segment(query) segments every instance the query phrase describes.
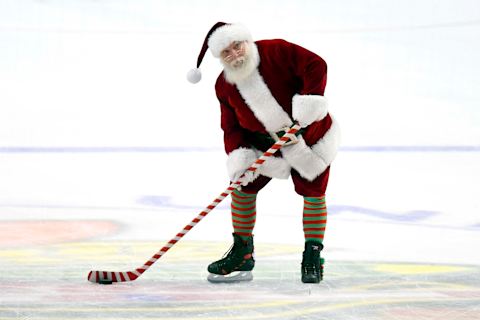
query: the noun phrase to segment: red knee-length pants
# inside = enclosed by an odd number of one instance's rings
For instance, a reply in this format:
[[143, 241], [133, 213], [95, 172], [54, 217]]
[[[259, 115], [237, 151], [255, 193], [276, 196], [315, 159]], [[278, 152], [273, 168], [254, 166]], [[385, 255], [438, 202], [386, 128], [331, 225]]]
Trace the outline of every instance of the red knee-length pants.
[[[292, 169], [291, 174], [292, 180], [297, 194], [307, 197], [319, 197], [325, 195], [326, 190], [328, 182], [330, 167], [328, 167], [322, 174], [312, 181], [309, 181], [301, 177], [299, 173], [296, 170]], [[242, 187], [242, 192], [253, 194], [257, 193], [270, 182], [271, 178], [261, 175], [251, 183], [246, 186]]]

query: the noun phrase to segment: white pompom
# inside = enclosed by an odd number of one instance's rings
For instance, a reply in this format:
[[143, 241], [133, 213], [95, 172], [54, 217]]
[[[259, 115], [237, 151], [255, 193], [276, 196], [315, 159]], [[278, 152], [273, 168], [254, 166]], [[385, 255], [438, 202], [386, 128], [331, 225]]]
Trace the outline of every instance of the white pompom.
[[193, 68], [195, 69], [191, 69], [187, 74], [187, 77], [188, 81], [194, 84], [199, 82], [200, 81], [202, 76], [199, 68]]

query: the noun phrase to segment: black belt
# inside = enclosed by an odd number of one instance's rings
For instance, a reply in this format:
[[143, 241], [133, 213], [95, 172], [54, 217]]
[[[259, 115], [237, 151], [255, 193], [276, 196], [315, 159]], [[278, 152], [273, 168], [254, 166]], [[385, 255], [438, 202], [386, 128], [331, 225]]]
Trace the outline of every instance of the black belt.
[[[266, 150], [267, 149], [277, 142], [270, 134], [266, 134], [258, 132], [250, 132], [250, 136], [252, 141], [252, 144], [257, 148]], [[279, 138], [286, 134], [286, 130], [282, 130], [275, 133]], [[297, 137], [301, 134], [305, 132], [305, 128], [302, 128], [296, 132], [295, 135]]]

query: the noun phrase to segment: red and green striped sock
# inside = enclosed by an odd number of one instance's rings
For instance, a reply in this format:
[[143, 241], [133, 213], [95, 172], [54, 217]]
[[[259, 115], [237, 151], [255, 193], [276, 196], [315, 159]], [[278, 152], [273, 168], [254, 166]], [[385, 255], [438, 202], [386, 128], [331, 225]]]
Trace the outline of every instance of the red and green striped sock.
[[325, 196], [320, 197], [304, 197], [303, 223], [303, 227], [305, 239], [305, 241], [316, 241], [321, 243], [323, 242], [327, 219], [327, 213], [325, 200]]
[[231, 209], [232, 215], [232, 221], [235, 234], [239, 235], [241, 238], [245, 240], [252, 235], [256, 219], [256, 194], [249, 194], [236, 190], [234, 190], [231, 195], [232, 195]]

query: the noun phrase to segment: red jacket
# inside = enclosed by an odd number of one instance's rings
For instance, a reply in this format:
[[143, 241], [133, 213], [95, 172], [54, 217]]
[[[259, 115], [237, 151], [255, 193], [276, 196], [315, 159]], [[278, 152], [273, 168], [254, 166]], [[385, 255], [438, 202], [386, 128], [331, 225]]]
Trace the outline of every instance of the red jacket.
[[[301, 175], [310, 180], [322, 173], [332, 160], [338, 147], [338, 131], [327, 111], [327, 101], [324, 97], [327, 75], [327, 66], [324, 60], [314, 53], [302, 47], [281, 39], [256, 41], [254, 51], [258, 63], [257, 69], [243, 81], [235, 83], [231, 83], [226, 80], [225, 71], [220, 74], [216, 82], [215, 89], [221, 108], [221, 126], [224, 132], [225, 151], [233, 158], [239, 151], [243, 153], [256, 148], [266, 150], [257, 143], [254, 133], [261, 133], [276, 132], [298, 120], [306, 129], [302, 135], [305, 143], [297, 145], [294, 152], [288, 152], [288, 146], [282, 149], [283, 156]], [[313, 172], [302, 173], [297, 166], [312, 167], [313, 164]], [[318, 166], [311, 162], [324, 162]], [[306, 155], [308, 159], [297, 159]], [[307, 167], [305, 171], [312, 171]], [[307, 161], [307, 164], [298, 163]]]

